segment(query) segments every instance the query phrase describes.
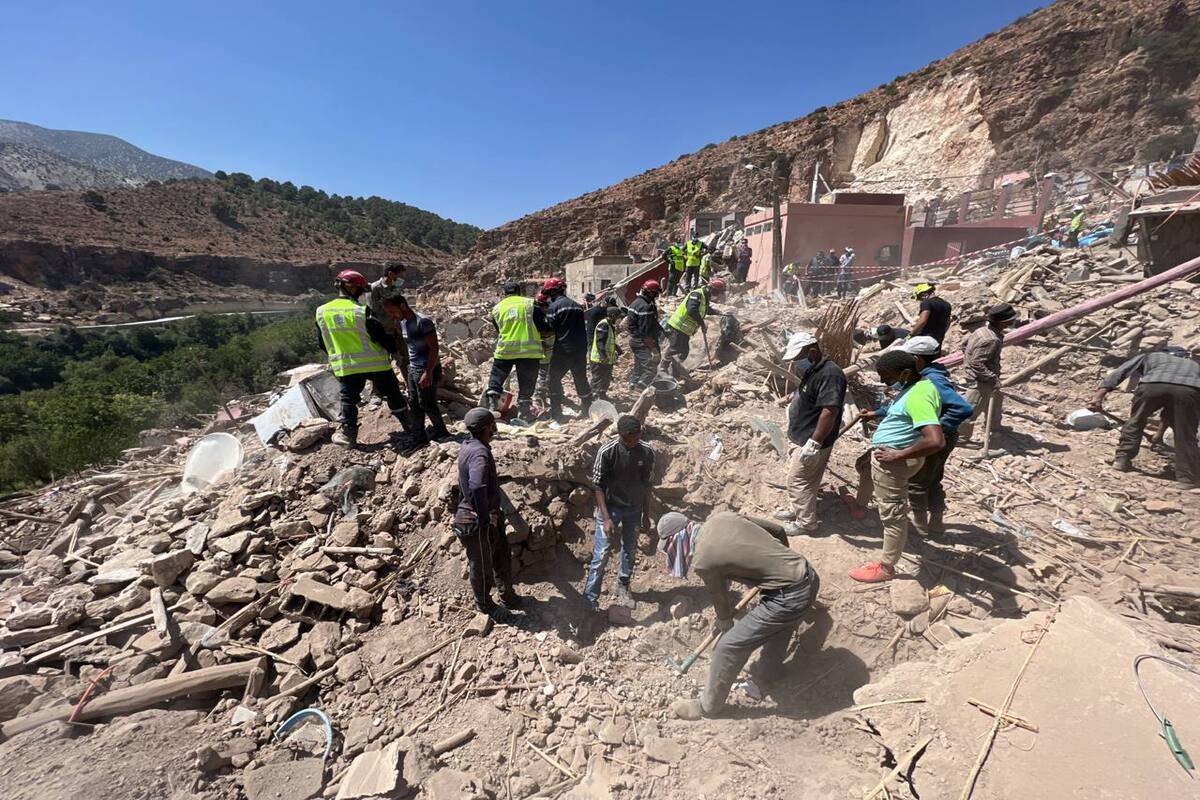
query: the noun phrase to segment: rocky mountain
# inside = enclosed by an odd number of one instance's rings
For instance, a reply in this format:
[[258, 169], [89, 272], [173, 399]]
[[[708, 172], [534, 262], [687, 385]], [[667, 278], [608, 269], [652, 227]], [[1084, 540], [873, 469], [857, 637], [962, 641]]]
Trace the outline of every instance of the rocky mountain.
[[43, 149], [29, 145], [0, 142], [0, 189], [13, 191], [30, 189], [34, 190], [55, 189], [78, 190], [96, 187], [117, 186], [125, 184], [126, 180], [114, 173], [94, 168]]
[[212, 173], [195, 166], [149, 153], [117, 137], [105, 134], [50, 129], [18, 121], [0, 120], [0, 146], [18, 146], [15, 151], [5, 147], [0, 166], [0, 189], [39, 189], [54, 186], [68, 189], [95, 188], [142, 184], [152, 180], [195, 178], [212, 178]]
[[766, 168], [775, 160], [787, 197], [806, 198], [816, 163], [833, 186], [929, 196], [991, 185], [996, 173], [1117, 165], [1166, 157], [1195, 148], [1200, 110], [1200, 0], [1060, 0], [932, 64], [837, 105], [813, 110], [803, 117], [701, 149], [661, 167], [506, 224], [481, 235], [471, 255], [471, 276], [482, 284], [507, 273], [543, 273], [579, 256], [600, 252], [649, 251], [665, 237], [679, 232], [691, 211], [742, 208], [769, 203], [768, 181], [761, 173], [739, 168], [748, 162]]

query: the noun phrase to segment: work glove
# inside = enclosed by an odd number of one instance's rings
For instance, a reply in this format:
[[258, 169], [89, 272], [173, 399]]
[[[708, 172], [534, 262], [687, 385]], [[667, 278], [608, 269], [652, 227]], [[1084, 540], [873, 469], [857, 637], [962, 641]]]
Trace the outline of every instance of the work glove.
[[799, 450], [799, 457], [801, 461], [808, 461], [816, 457], [819, 453], [821, 449], [820, 443], [810, 438]]

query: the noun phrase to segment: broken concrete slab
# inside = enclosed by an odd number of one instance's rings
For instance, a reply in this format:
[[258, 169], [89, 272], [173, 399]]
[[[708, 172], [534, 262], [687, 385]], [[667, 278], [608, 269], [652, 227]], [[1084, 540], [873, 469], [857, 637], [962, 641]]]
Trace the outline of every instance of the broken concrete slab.
[[[1030, 651], [1028, 636], [1042, 626], [1048, 628], [1013, 697], [1012, 712], [1039, 726], [1039, 734], [1017, 728], [1004, 733], [1004, 746], [994, 746], [976, 785], [975, 797], [1145, 797], [1150, 786], [1155, 796], [1186, 796], [1192, 783], [1158, 735], [1159, 726], [1139, 693], [1131, 671], [1135, 655], [1162, 652], [1124, 619], [1090, 599], [1074, 597], [1065, 600], [1051, 621], [1047, 611], [1001, 623], [991, 631], [949, 643], [929, 661], [901, 663], [876, 682], [857, 689], [853, 698], [859, 704], [916, 696], [928, 699], [920, 705], [921, 730], [955, 731], [955, 736], [937, 737], [917, 762], [913, 778], [923, 797], [958, 796], [993, 719], [967, 703], [969, 697], [999, 708]], [[1147, 688], [1158, 708], [1168, 709], [1173, 720], [1200, 720], [1200, 701], [1193, 678], [1149, 661], [1143, 667]], [[881, 733], [884, 743], [895, 753], [907, 752], [916, 742], [912, 708], [893, 704], [862, 712]], [[1079, 747], [1080, 731], [1087, 731], [1087, 747]]]
[[681, 745], [672, 739], [656, 736], [650, 736], [645, 739], [643, 750], [649, 759], [663, 763], [676, 764], [683, 760], [685, 754]]
[[293, 761], [272, 762], [246, 772], [242, 777], [243, 789], [248, 800], [309, 800], [320, 793], [324, 784], [324, 763], [322, 759], [309, 757]]
[[352, 800], [380, 795], [399, 798], [416, 791], [435, 769], [435, 763], [427, 745], [421, 745], [409, 737], [402, 737], [381, 749], [364, 753], [356, 757], [343, 778], [336, 796], [337, 800]]

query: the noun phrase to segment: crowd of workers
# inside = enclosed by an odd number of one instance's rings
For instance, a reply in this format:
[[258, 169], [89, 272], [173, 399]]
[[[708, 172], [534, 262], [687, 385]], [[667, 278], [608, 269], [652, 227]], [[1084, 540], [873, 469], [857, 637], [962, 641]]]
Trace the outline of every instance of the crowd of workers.
[[[459, 449], [459, 500], [452, 525], [468, 559], [470, 584], [478, 611], [519, 608], [523, 600], [513, 589], [511, 557], [492, 447], [507, 378], [516, 371], [515, 423], [535, 419], [535, 398], [557, 419], [562, 419], [565, 377], [570, 372], [582, 415], [610, 390], [614, 367], [624, 352], [618, 339], [623, 318], [633, 362], [628, 386], [637, 393], [681, 365], [726, 284], [704, 265], [707, 253], [689, 243], [669, 256], [669, 285], [685, 294], [664, 324], [656, 303], [662, 291], [658, 281], [645, 281], [628, 307], [587, 296], [583, 306], [568, 296], [562, 278], [547, 279], [535, 298], [526, 297], [519, 282], [509, 281], [489, 317], [498, 334], [484, 406], [470, 411], [464, 421], [469, 437]], [[832, 449], [851, 425], [844, 425], [847, 373], [824, 353], [816, 336], [804, 331], [791, 334], [783, 355], [797, 381], [787, 412], [787, 436], [793, 445], [787, 467], [788, 506], [767, 520], [726, 511], [700, 521], [669, 511], [657, 520], [658, 549], [670, 574], [683, 580], [693, 568], [711, 595], [719, 636], [702, 696], [678, 700], [671, 708], [682, 719], [719, 714], [737, 676], [755, 650], [762, 650], [751, 676], [762, 686], [778, 678], [791, 637], [817, 597], [820, 580], [812, 564], [789, 544], [789, 537], [818, 532], [817, 500]], [[945, 534], [946, 495], [943, 484], [949, 457], [956, 448], [973, 446], [974, 422], [983, 415], [985, 452], [1002, 423], [1003, 339], [1019, 314], [1005, 302], [961, 323], [970, 331], [963, 346], [962, 392], [939, 361], [954, 311], [929, 282], [913, 287], [918, 313], [908, 330], [881, 325], [855, 336], [857, 345], [879, 344], [873, 367], [891, 398], [857, 417], [872, 427], [869, 449], [857, 460], [859, 503], [873, 502], [882, 525], [880, 557], [849, 572], [849, 578], [866, 584], [893, 580], [912, 526], [923, 538]], [[316, 310], [320, 339], [341, 386], [340, 445], [355, 444], [358, 403], [369, 381], [401, 424], [408, 447], [449, 436], [435, 400], [440, 373], [436, 324], [410, 307], [403, 294], [404, 268], [392, 267], [372, 285], [355, 271], [337, 275], [338, 297]], [[609, 558], [619, 553], [616, 597], [629, 601], [639, 533], [652, 530], [650, 500], [655, 478], [655, 450], [642, 441], [642, 422], [628, 413], [617, 420], [615, 438], [600, 446], [593, 467], [595, 530], [581, 594], [587, 607], [597, 612]], [[1200, 484], [1200, 455], [1195, 438], [1200, 411], [1200, 366], [1183, 347], [1171, 347], [1130, 358], [1104, 379], [1090, 406], [1100, 412], [1107, 393], [1128, 379], [1134, 387], [1133, 413], [1121, 430], [1114, 468], [1130, 471], [1151, 417], [1158, 412], [1175, 433], [1175, 479], [1189, 488]], [[758, 604], [738, 619], [729, 582], [738, 581], [757, 593]], [[394, 356], [406, 378], [407, 397], [391, 367]]]

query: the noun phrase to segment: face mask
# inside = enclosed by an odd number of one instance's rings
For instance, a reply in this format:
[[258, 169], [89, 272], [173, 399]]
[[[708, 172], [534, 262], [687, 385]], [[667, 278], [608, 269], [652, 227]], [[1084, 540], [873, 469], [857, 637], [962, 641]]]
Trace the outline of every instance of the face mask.
[[893, 391], [899, 392], [906, 388], [906, 384], [902, 381], [897, 381], [889, 386], [888, 388]]
[[808, 358], [802, 358], [795, 362], [798, 371], [802, 373], [805, 372], [813, 366], [813, 361]]

